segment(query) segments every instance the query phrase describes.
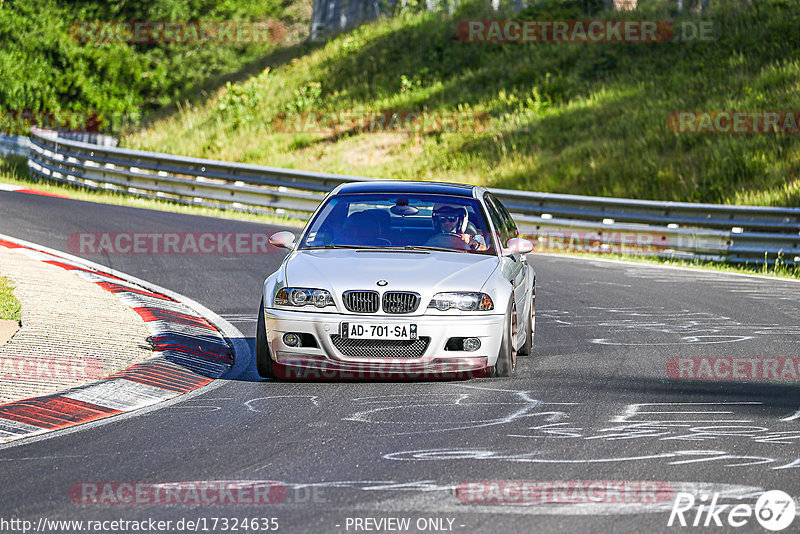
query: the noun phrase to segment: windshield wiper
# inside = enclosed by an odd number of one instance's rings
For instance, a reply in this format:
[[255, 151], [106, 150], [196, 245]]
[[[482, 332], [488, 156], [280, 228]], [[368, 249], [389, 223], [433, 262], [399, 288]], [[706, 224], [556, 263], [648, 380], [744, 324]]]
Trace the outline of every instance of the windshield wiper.
[[328, 244], [329, 245], [309, 246], [301, 247], [300, 250], [334, 249], [351, 249], [374, 250], [399, 251], [406, 250], [412, 251], [416, 250], [421, 251], [434, 251], [457, 252], [464, 252], [463, 250], [444, 247], [440, 247], [423, 245], [388, 246], [354, 245], [350, 245]]
[[440, 247], [423, 245], [407, 245], [402, 247], [402, 249], [407, 250], [425, 250], [436, 251], [457, 252], [464, 252], [461, 250], [444, 247]]
[[327, 244], [328, 245], [312, 246], [306, 246], [301, 248], [300, 250], [330, 249], [375, 249], [388, 248], [386, 247], [363, 245], [349, 245]]

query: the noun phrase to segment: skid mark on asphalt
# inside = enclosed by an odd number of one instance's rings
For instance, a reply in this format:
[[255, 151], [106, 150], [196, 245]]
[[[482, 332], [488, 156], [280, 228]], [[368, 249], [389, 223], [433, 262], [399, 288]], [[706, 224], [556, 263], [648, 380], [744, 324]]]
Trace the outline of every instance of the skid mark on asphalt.
[[[735, 321], [729, 317], [706, 312], [698, 312], [687, 309], [674, 311], [661, 307], [587, 307], [585, 311], [542, 310], [537, 312], [537, 319], [550, 323], [557, 327], [578, 328], [603, 332], [607, 337], [589, 339], [590, 343], [608, 345], [637, 346], [734, 343], [769, 336], [800, 336], [800, 326], [792, 325], [786, 326], [774, 324], [748, 324]], [[639, 338], [646, 335], [646, 339], [631, 341], [625, 338], [634, 332]]]
[[[342, 420], [377, 425], [390, 425], [394, 428], [402, 428], [399, 432], [392, 432], [392, 435], [404, 435], [442, 433], [504, 425], [529, 417], [545, 417], [550, 421], [559, 419], [563, 415], [561, 411], [549, 408], [553, 406], [567, 406], [574, 403], [546, 402], [533, 398], [529, 392], [524, 390], [504, 389], [458, 384], [453, 387], [475, 390], [479, 393], [469, 393], [433, 394], [430, 399], [422, 399], [420, 394], [365, 397], [358, 398], [358, 402], [379, 405], [365, 410], [360, 410], [344, 418]], [[501, 393], [505, 398], [488, 397], [485, 392]], [[483, 417], [483, 413], [500, 414], [492, 417]], [[406, 426], [415, 430], [402, 431]], [[486, 409], [493, 406], [493, 410]]]
[[780, 420], [784, 421], [792, 421], [797, 419], [800, 418], [800, 410], [799, 408], [796, 412], [791, 415], [787, 417]]
[[[597, 435], [584, 437], [587, 440], [603, 439], [608, 440], [624, 440], [659, 437], [663, 441], [675, 440], [686, 441], [704, 441], [735, 436], [740, 437], [760, 438], [752, 441], [759, 443], [791, 443], [790, 439], [800, 438], [800, 432], [769, 433], [769, 428], [755, 425], [749, 426], [735, 423], [752, 423], [753, 419], [723, 419], [714, 416], [732, 415], [736, 412], [724, 410], [713, 410], [705, 411], [696, 409], [705, 406], [713, 406], [724, 407], [728, 405], [760, 405], [760, 402], [688, 403], [645, 403], [628, 405], [623, 415], [612, 418], [611, 422], [625, 424], [599, 429]], [[645, 411], [640, 409], [648, 406], [657, 407], [664, 406], [667, 410]], [[684, 406], [695, 409], [683, 410], [670, 410]], [[695, 420], [694, 416], [704, 417]]]
[[[174, 405], [163, 408], [165, 410], [182, 410], [195, 413], [208, 413], [221, 410], [224, 406], [216, 404], [209, 404], [218, 401], [228, 401], [233, 400], [233, 397], [217, 398], [207, 398], [202, 397], [194, 399], [190, 399]], [[152, 413], [143, 414], [144, 417], [158, 414]]]
[[[274, 406], [267, 402], [274, 399], [304, 399], [310, 401], [315, 406], [319, 406], [318, 396], [312, 395], [276, 395], [272, 396], [268, 396], [251, 399], [245, 402], [244, 405], [249, 411], [258, 413], [274, 411]], [[257, 405], [260, 403], [266, 404], [262, 407]]]
[[[775, 446], [800, 444], [800, 433], [791, 422], [796, 412], [769, 422], [749, 414], [759, 412], [751, 409], [764, 406], [760, 401], [722, 402], [663, 402], [611, 405], [605, 423], [597, 417], [595, 404], [550, 402], [533, 398], [531, 392], [468, 384], [448, 385], [468, 392], [357, 397], [353, 402], [369, 406], [343, 417], [342, 421], [392, 429], [391, 436], [418, 434], [431, 435], [491, 427], [497, 430], [483, 436], [493, 443], [498, 432], [514, 440], [508, 450], [485, 448], [432, 448], [380, 453], [383, 460], [418, 461], [486, 460], [509, 462], [555, 464], [590, 464], [657, 461], [676, 466], [712, 462], [728, 467], [767, 465], [771, 469], [800, 468], [800, 458], [782, 456], [788, 452]], [[575, 459], [566, 446], [552, 447], [553, 439], [595, 443], [594, 457]], [[638, 454], [634, 449], [623, 455], [611, 451], [611, 443], [624, 440], [643, 452]], [[755, 454], [734, 454], [744, 444], [750, 448], [757, 447]], [[702, 443], [704, 448], [686, 449], [691, 443]], [[680, 448], [669, 448], [673, 444], [680, 444]], [[491, 398], [483, 394], [496, 393]], [[488, 412], [493, 417], [481, 417]], [[713, 448], [706, 448], [709, 441]]]
[[[800, 444], [800, 432], [793, 423], [800, 415], [797, 407], [781, 408], [758, 401], [680, 402], [585, 403], [552, 401], [535, 395], [533, 391], [506, 387], [501, 384], [481, 384], [471, 382], [436, 385], [450, 389], [410, 394], [366, 395], [338, 399], [341, 406], [357, 406], [354, 411], [341, 413], [339, 428], [354, 437], [370, 431], [384, 437], [411, 435], [442, 436], [428, 440], [429, 447], [410, 450], [375, 449], [375, 457], [390, 461], [495, 461], [536, 464], [606, 464], [634, 462], [644, 465], [653, 462], [674, 466], [710, 463], [731, 468], [760, 465], [773, 470], [800, 467], [800, 458], [791, 455], [793, 451], [780, 446]], [[263, 413], [275, 408], [275, 403], [321, 408], [321, 399], [316, 395], [278, 395], [253, 398], [243, 404], [250, 412]], [[466, 430], [479, 430], [470, 437], [471, 447], [461, 448], [450, 446], [460, 438], [449, 434]], [[575, 459], [574, 448], [592, 451], [587, 459]], [[630, 443], [621, 455], [613, 443]], [[499, 439], [506, 442], [507, 450], [494, 448]], [[474, 447], [479, 440], [485, 440], [486, 447]], [[565, 446], [564, 440], [571, 440], [578, 447]], [[593, 443], [590, 450], [578, 443]], [[736, 453], [744, 449], [748, 454]]]
[[786, 459], [761, 456], [732, 454], [724, 450], [676, 450], [654, 454], [600, 457], [580, 459], [566, 458], [544, 458], [536, 457], [540, 452], [524, 453], [516, 453], [484, 448], [486, 449], [426, 449], [403, 451], [385, 454], [381, 457], [386, 460], [403, 461], [499, 461], [523, 464], [585, 465], [630, 462], [640, 462], [654, 460], [669, 460], [666, 465], [679, 465], [699, 463], [720, 462], [719, 467], [744, 467], [767, 464], [782, 464], [771, 466], [772, 470], [796, 467], [800, 460], [796, 459], [788, 463]]
[[628, 266], [624, 270], [624, 278], [631, 278], [648, 280], [652, 282], [673, 284], [678, 283], [701, 283], [723, 292], [736, 292], [758, 298], [763, 296], [784, 299], [792, 297], [786, 294], [787, 287], [792, 291], [797, 291], [797, 281], [776, 278], [764, 278], [717, 272], [705, 272], [701, 270], [665, 269], [650, 269], [637, 266]]
[[257, 319], [256, 312], [249, 314], [218, 314], [223, 318], [233, 323], [256, 323]]

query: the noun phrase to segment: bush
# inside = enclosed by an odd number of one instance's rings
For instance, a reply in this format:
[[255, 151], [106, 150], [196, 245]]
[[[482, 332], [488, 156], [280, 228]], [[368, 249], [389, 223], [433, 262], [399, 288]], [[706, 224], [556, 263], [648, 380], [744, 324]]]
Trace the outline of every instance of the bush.
[[235, 71], [273, 49], [275, 45], [267, 43], [241, 44], [209, 43], [197, 44], [175, 43], [133, 44], [121, 42], [79, 43], [79, 21], [194, 21], [287, 19], [281, 0], [228, 0], [219, 2], [208, 0], [162, 0], [114, 3], [97, 0], [79, 3], [56, 0], [7, 0], [0, 3], [0, 67], [0, 112], [7, 114], [23, 110], [56, 112], [64, 110], [89, 112], [101, 116], [101, 130], [114, 131], [138, 122], [142, 116], [173, 102], [199, 88], [215, 77]]

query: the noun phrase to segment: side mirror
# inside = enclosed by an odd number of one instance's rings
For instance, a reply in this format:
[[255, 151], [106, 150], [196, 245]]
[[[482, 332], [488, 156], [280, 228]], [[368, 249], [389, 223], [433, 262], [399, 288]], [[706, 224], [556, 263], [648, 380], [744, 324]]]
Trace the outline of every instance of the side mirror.
[[534, 250], [534, 246], [532, 242], [523, 238], [513, 238], [508, 240], [505, 247], [502, 251], [502, 255], [522, 254], [526, 254]]
[[271, 235], [269, 239], [270, 244], [275, 245], [273, 246], [290, 249], [294, 247], [296, 236], [292, 232], [286, 231], [282, 231]]

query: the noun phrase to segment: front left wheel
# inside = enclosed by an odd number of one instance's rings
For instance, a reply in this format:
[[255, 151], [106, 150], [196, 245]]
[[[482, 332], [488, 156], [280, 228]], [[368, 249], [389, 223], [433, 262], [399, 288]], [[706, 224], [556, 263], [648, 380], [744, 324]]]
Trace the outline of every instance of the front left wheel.
[[274, 363], [270, 355], [267, 342], [265, 322], [263, 297], [259, 307], [257, 328], [256, 337], [256, 366], [259, 375], [264, 378], [275, 378], [273, 365]]
[[504, 331], [496, 363], [491, 369], [490, 375], [493, 377], [512, 377], [516, 370], [517, 352], [513, 344], [517, 332], [516, 307], [513, 300], [509, 304], [504, 324]]
[[535, 286], [533, 287], [531, 298], [530, 309], [530, 313], [526, 318], [526, 332], [525, 341], [518, 351], [518, 354], [527, 356], [531, 354], [533, 345], [535, 329]]

